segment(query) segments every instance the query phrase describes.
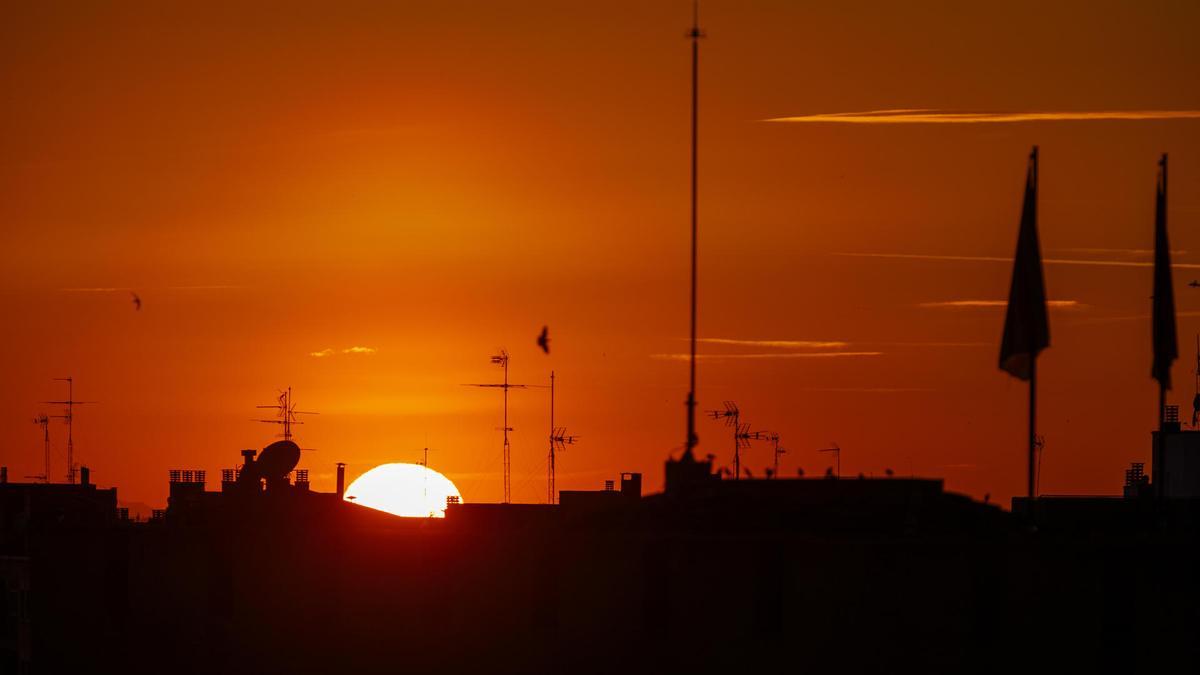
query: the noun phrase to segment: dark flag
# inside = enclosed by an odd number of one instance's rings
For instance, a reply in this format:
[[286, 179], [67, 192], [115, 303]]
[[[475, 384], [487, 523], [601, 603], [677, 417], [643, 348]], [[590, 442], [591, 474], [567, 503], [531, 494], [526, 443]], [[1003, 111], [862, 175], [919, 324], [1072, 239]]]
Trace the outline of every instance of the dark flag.
[[1038, 155], [1036, 145], [1030, 155], [1019, 234], [1012, 275], [999, 362], [999, 367], [1022, 380], [1030, 380], [1034, 360], [1040, 351], [1049, 346], [1049, 330], [1045, 290], [1037, 227]]
[[1163, 392], [1171, 388], [1171, 366], [1178, 356], [1177, 336], [1172, 277], [1167, 228], [1167, 157], [1165, 153], [1161, 160], [1156, 192], [1155, 245], [1152, 327], [1153, 353], [1152, 377], [1157, 380]]

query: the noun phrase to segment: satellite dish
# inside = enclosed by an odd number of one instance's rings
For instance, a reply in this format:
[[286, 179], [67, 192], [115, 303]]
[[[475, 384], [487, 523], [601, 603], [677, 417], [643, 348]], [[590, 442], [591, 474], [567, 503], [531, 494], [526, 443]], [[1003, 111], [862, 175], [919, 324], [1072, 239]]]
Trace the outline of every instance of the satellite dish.
[[277, 480], [286, 478], [287, 474], [292, 471], [299, 462], [301, 452], [299, 446], [291, 440], [281, 440], [271, 444], [262, 451], [254, 463], [258, 476], [266, 479], [269, 483]]

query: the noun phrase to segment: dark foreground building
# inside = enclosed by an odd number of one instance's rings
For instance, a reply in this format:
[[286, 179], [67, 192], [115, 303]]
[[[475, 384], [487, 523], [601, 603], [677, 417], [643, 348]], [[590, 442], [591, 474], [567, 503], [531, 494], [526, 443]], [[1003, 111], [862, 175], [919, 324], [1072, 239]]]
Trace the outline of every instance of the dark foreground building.
[[269, 449], [222, 476], [220, 491], [207, 491], [203, 472], [172, 472], [170, 508], [148, 524], [119, 518], [114, 491], [87, 485], [0, 484], [0, 563], [6, 594], [0, 666], [10, 673], [373, 673], [864, 672], [1163, 671], [1176, 664], [1196, 664], [1200, 585], [1193, 501], [1156, 499], [1150, 491], [1121, 501], [1139, 514], [1121, 527], [1039, 526], [1026, 503], [1016, 514], [943, 491], [941, 481], [916, 479], [719, 480], [708, 463], [687, 457], [668, 464], [666, 491], [642, 497], [639, 475], [627, 473], [612, 490], [562, 493], [560, 505], [450, 505], [445, 519], [401, 519], [310, 491], [288, 465], [291, 448]]

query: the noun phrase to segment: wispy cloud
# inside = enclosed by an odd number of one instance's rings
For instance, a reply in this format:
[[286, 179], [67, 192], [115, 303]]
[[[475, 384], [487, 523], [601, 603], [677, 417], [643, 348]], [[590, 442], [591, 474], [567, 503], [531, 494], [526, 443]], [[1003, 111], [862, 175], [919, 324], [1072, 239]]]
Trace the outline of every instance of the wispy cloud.
[[[838, 351], [834, 352], [781, 352], [737, 354], [697, 354], [696, 359], [701, 360], [756, 360], [779, 359], [820, 359], [850, 357], [869, 357], [880, 356], [884, 352], [876, 351], [859, 351], [855, 352]], [[670, 354], [650, 354], [652, 359], [688, 361], [689, 355], [685, 353], [674, 353]]]
[[919, 342], [889, 342], [869, 343], [884, 346], [913, 347], [927, 347], [936, 348], [959, 347], [969, 348], [982, 347], [991, 347], [994, 343], [986, 342], [967, 342], [945, 341], [921, 341]]
[[[881, 253], [854, 253], [838, 252], [831, 255], [846, 257], [922, 260], [1011, 263], [1013, 258], [996, 256], [970, 256], [948, 255]], [[1044, 258], [1043, 264], [1144, 268], [1152, 267], [1153, 263], [1149, 261], [1132, 261]], [[1200, 264], [1190, 263], [1179, 263], [1173, 262], [1171, 267], [1179, 269], [1200, 269]]]
[[1134, 121], [1200, 119], [1200, 110], [1146, 110], [1023, 112], [963, 112], [932, 109], [895, 109], [885, 110], [811, 114], [767, 119], [770, 122], [840, 124], [965, 124], [1078, 121]]
[[[1078, 319], [1070, 323], [1074, 324], [1100, 324], [1126, 322], [1130, 321], [1151, 320], [1151, 315], [1147, 313], [1145, 314], [1122, 315], [1103, 317], [1097, 317]], [[1174, 315], [1178, 318], [1191, 318], [1200, 317], [1200, 311], [1179, 311]]]
[[833, 393], [910, 393], [931, 392], [936, 390], [929, 388], [899, 387], [854, 387], [824, 388], [813, 387], [809, 388], [803, 388], [802, 391], [810, 392]]
[[[1006, 307], [1008, 302], [1001, 300], [953, 300], [949, 301], [926, 302], [917, 304], [920, 308], [983, 308]], [[1082, 309], [1087, 306], [1075, 300], [1048, 300], [1046, 303], [1049, 308], [1058, 309]]]
[[323, 358], [339, 354], [354, 355], [374, 355], [379, 350], [371, 347], [353, 346], [339, 350], [335, 350], [331, 348], [326, 348], [319, 351], [310, 352], [309, 355], [316, 358]]
[[178, 290], [182, 291], [201, 290], [231, 290], [244, 288], [243, 286], [231, 285], [215, 284], [213, 285], [196, 285], [174, 286], [168, 286], [164, 288], [167, 290]]
[[[1082, 254], [1100, 254], [1115, 255], [1144, 256], [1153, 255], [1154, 249], [1122, 248], [1060, 248], [1050, 250], [1058, 252]], [[1170, 255], [1184, 255], [1189, 252], [1185, 250], [1172, 250]]]
[[[221, 290], [227, 290], [245, 288], [241, 286], [231, 285], [216, 284], [214, 285], [197, 285], [167, 286], [159, 288], [140, 288], [137, 290], [159, 290], [182, 291]], [[126, 292], [132, 290], [131, 288], [107, 287], [71, 287], [57, 289], [62, 292], [97, 293]]]
[[780, 340], [760, 340], [717, 338], [698, 338], [698, 342], [708, 344], [738, 346], [761, 347], [788, 349], [839, 349], [847, 347], [849, 343], [842, 341]]

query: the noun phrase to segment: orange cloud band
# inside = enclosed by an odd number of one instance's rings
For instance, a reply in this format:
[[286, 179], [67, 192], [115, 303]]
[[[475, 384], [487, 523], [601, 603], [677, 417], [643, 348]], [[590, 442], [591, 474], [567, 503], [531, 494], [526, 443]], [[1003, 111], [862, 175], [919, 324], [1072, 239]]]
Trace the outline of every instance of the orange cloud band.
[[[953, 300], [951, 301], [938, 301], [919, 303], [919, 307], [928, 308], [981, 308], [1006, 307], [1008, 303], [1004, 300]], [[1051, 308], [1064, 309], [1078, 309], [1086, 306], [1075, 300], [1047, 300], [1046, 305]]]
[[[843, 257], [877, 258], [896, 259], [978, 262], [989, 262], [1012, 263], [1011, 257], [914, 254], [872, 253], [833, 253], [832, 255]], [[1116, 267], [1145, 268], [1153, 267], [1153, 263], [1144, 261], [1126, 261], [1075, 259], [1044, 258], [1042, 262], [1046, 264]], [[1200, 264], [1172, 262], [1172, 267], [1176, 269], [1200, 269]]]
[[856, 124], [962, 124], [1072, 121], [1131, 121], [1200, 119], [1200, 110], [1137, 110], [1115, 111], [1049, 112], [957, 112], [915, 109], [900, 109], [834, 113], [824, 113], [772, 118], [763, 121], [772, 122]]
[[[766, 353], [732, 354], [697, 354], [696, 359], [701, 360], [748, 359], [793, 359], [816, 358], [863, 357], [881, 356], [883, 352], [875, 351], [864, 351], [860, 352], [788, 352]], [[650, 358], [668, 360], [680, 360], [685, 361], [690, 358], [689, 354], [652, 354]]]

